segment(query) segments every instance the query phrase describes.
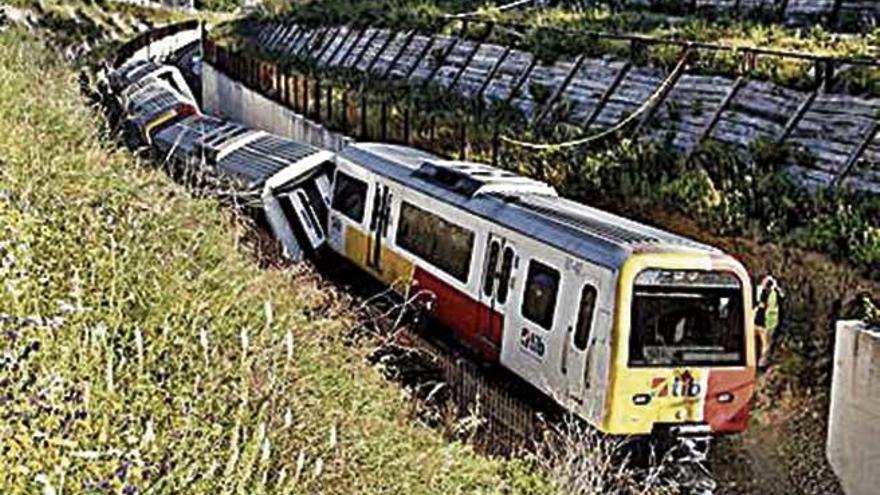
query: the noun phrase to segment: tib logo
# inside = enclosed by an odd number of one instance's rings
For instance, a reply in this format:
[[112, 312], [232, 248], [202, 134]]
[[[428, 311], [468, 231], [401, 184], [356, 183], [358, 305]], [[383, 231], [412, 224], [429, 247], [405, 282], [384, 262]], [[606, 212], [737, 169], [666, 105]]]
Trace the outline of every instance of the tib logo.
[[699, 397], [702, 391], [700, 383], [691, 375], [688, 370], [683, 373], [675, 376], [671, 381], [667, 378], [661, 377], [656, 377], [652, 379], [651, 390], [652, 388], [652, 396], [657, 397]]

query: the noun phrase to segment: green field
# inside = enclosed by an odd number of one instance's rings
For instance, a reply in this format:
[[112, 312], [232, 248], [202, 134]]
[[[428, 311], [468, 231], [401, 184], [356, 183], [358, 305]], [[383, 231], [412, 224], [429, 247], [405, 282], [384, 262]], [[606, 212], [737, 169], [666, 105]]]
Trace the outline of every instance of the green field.
[[260, 269], [248, 247], [247, 227], [212, 199], [194, 199], [182, 188], [101, 137], [102, 119], [77, 93], [75, 75], [35, 39], [19, 30], [0, 32], [0, 280], [0, 493], [439, 493], [547, 493], [550, 487], [536, 471], [522, 462], [490, 459], [412, 420], [413, 404], [364, 360], [369, 349], [347, 346], [344, 339], [352, 324], [345, 303], [306, 269]]

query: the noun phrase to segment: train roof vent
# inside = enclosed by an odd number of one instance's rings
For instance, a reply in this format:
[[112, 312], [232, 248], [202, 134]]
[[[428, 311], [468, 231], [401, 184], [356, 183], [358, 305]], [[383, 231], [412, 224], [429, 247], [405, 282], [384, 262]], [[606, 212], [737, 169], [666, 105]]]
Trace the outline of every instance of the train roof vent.
[[207, 157], [215, 163], [231, 153], [267, 135], [265, 132], [252, 130], [237, 124], [229, 123], [223, 123], [218, 127], [206, 133], [201, 140], [201, 145]]
[[470, 162], [451, 161], [426, 162], [413, 172], [414, 176], [449, 190], [469, 197], [484, 194], [494, 194], [505, 196], [528, 194], [536, 194], [550, 196], [557, 196], [555, 189], [545, 183], [517, 175], [508, 171], [482, 164]]

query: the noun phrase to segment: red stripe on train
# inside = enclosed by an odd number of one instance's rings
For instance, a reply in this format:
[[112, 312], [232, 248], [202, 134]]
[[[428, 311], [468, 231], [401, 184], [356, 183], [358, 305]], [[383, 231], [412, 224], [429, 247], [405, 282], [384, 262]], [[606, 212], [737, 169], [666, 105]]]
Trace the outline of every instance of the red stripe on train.
[[[709, 372], [706, 399], [704, 409], [704, 419], [714, 432], [741, 432], [747, 428], [750, 415], [750, 404], [755, 388], [755, 369], [745, 369], [743, 370], [713, 370]], [[733, 398], [728, 402], [718, 401], [726, 394], [731, 394]]]
[[435, 296], [431, 313], [440, 323], [454, 332], [459, 339], [489, 360], [498, 361], [502, 338], [503, 316], [470, 296], [417, 266], [414, 274], [415, 290], [431, 292]]

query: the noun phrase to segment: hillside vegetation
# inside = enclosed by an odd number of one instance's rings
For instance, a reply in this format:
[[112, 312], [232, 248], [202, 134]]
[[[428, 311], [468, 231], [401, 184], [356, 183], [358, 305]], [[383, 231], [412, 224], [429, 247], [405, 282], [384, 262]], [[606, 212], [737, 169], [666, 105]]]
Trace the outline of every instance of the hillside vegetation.
[[[400, 29], [412, 28], [435, 29], [445, 24], [444, 16], [473, 12], [478, 19], [528, 26], [524, 38], [512, 38], [502, 30], [495, 31], [490, 41], [507, 42], [517, 39], [530, 51], [541, 53], [555, 51], [556, 56], [606, 49], [613, 52], [613, 45], [599, 46], [595, 39], [571, 35], [579, 31], [598, 31], [649, 35], [662, 38], [721, 43], [736, 46], [751, 46], [809, 52], [832, 56], [875, 57], [879, 54], [880, 29], [862, 34], [840, 36], [829, 32], [819, 25], [809, 28], [788, 28], [783, 25], [744, 19], [717, 18], [707, 19], [695, 16], [678, 17], [641, 10], [612, 10], [607, 4], [576, 8], [555, 1], [556, 7], [520, 8], [501, 11], [491, 5], [508, 3], [467, 0], [365, 0], [354, 2], [343, 0], [265, 0], [264, 6], [265, 15], [311, 25], [328, 24], [346, 24], [379, 26]], [[571, 30], [567, 36], [554, 33], [554, 28]]]
[[21, 30], [0, 32], [0, 231], [0, 457], [0, 493], [475, 493], [542, 493], [549, 488], [542, 478], [522, 462], [487, 459], [412, 422], [409, 403], [364, 360], [366, 349], [346, 346], [344, 339], [349, 323], [339, 299], [306, 270], [260, 269], [247, 251], [246, 228], [211, 199], [194, 199], [163, 175], [143, 167], [128, 153], [117, 151], [100, 137], [101, 118], [80, 101], [73, 74], [51, 52]]

